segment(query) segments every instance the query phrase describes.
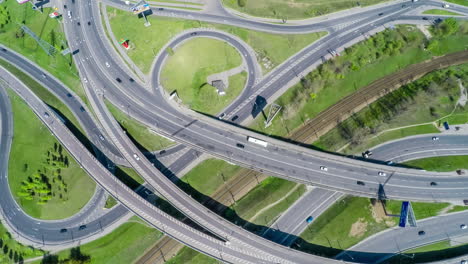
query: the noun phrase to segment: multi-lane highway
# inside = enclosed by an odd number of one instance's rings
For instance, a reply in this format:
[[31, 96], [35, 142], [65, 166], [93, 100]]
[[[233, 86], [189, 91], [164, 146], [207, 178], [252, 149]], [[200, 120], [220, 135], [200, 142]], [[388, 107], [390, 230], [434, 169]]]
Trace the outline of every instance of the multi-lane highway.
[[[432, 177], [421, 172], [392, 168], [320, 153], [267, 138], [269, 145], [266, 149], [258, 146], [247, 145], [245, 149], [240, 150], [235, 146], [236, 142], [244, 142], [247, 135], [254, 134], [238, 128], [231, 127], [173, 106], [162, 98], [152, 94], [136, 83], [131, 83], [130, 77], [113, 58], [100, 30], [94, 23], [84, 29], [75, 24], [76, 19], [89, 19], [96, 23], [100, 21], [96, 7], [88, 1], [81, 1], [75, 5], [69, 3], [75, 17], [70, 22], [66, 21], [65, 27], [71, 46], [79, 51], [75, 56], [81, 75], [88, 80], [85, 85], [87, 94], [97, 115], [109, 137], [129, 163], [163, 196], [194, 221], [225, 239], [229, 240], [228, 244], [218, 244], [194, 230], [174, 223], [174, 220], [148, 205], [119, 184], [114, 184], [101, 176], [94, 175], [102, 171], [102, 167], [88, 157], [87, 171], [105, 188], [143, 218], [152, 224], [185, 243], [213, 257], [223, 259], [219, 250], [221, 247], [224, 256], [234, 262], [255, 260], [259, 262], [276, 260], [283, 261], [303, 262], [307, 255], [278, 246], [254, 236], [203, 210], [197, 203], [174, 186], [148, 162], [122, 132], [105, 108], [100, 97], [103, 95], [119, 107], [132, 105], [131, 115], [161, 133], [194, 148], [199, 149], [232, 162], [300, 182], [319, 185], [364, 196], [376, 196], [379, 185], [382, 181], [375, 176], [379, 170], [383, 170], [393, 174], [392, 183], [386, 182], [386, 193], [388, 197], [403, 198], [411, 198], [423, 200], [434, 197], [434, 192], [438, 199], [458, 199], [466, 195], [463, 183], [448, 174], [439, 174], [438, 181], [446, 183], [445, 190], [441, 188], [430, 188], [427, 183]], [[272, 95], [297, 77], [293, 69], [302, 72], [318, 61], [324, 52], [320, 47], [309, 47], [311, 50], [300, 52], [297, 56], [298, 63], [282, 67], [252, 88], [253, 93], [248, 98], [255, 97], [259, 91], [263, 92], [272, 87], [269, 91]], [[369, 17], [361, 16], [358, 22], [362, 30], [374, 30], [376, 21], [382, 24], [398, 18], [407, 11], [398, 4], [387, 8], [389, 15], [378, 19], [375, 12], [369, 12]], [[345, 33], [356, 28], [349, 27], [337, 34], [341, 41], [338, 46], [351, 42], [355, 38], [356, 32]], [[76, 148], [71, 143], [79, 144], [66, 134], [60, 135], [62, 143], [76, 156]], [[109, 72], [103, 65], [104, 61], [109, 61], [113, 72]], [[366, 181], [366, 187], [356, 186], [356, 180]], [[319, 164], [331, 169], [326, 173], [319, 170]], [[332, 260], [316, 259], [322, 264]], [[154, 219], [153, 215], [159, 215], [163, 221]], [[117, 82], [116, 77], [125, 80], [123, 83]], [[153, 76], [158, 75], [159, 70], [155, 69]], [[172, 228], [163, 229], [166, 223]], [[179, 230], [186, 230], [185, 237]], [[309, 32], [316, 30], [311, 25]], [[117, 195], [116, 190], [124, 192]], [[248, 117], [241, 116], [240, 121]], [[411, 180], [411, 186], [405, 186]], [[288, 31], [295, 31], [289, 26]], [[201, 239], [194, 241], [194, 236]], [[260, 134], [255, 137], [264, 138]], [[316, 164], [312, 169], [310, 164]]]

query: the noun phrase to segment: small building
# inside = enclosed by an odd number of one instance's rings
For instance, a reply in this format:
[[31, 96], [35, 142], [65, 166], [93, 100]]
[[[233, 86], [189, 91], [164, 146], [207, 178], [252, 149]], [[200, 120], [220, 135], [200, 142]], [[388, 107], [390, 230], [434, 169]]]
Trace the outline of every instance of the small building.
[[225, 89], [226, 87], [223, 81], [221, 80], [213, 80], [211, 84], [214, 88], [215, 87], [218, 94], [219, 95], [225, 95]]

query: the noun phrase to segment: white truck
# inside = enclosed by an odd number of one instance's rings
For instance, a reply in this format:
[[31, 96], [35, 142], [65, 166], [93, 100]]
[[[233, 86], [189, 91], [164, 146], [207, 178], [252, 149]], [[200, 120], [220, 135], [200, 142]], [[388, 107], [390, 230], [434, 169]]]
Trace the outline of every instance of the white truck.
[[247, 136], [247, 141], [260, 145], [264, 147], [267, 147], [268, 146], [268, 142], [267, 142], [263, 140], [258, 139], [253, 137]]

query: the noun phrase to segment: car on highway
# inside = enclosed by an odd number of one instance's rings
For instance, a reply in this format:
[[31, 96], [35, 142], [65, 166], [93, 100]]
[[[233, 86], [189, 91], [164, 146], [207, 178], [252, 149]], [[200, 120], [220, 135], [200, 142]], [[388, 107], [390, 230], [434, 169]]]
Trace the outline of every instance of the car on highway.
[[80, 110], [81, 112], [85, 112], [85, 110], [83, 106], [80, 106]]
[[389, 162], [388, 160], [386, 164], [389, 165], [393, 165], [394, 163], [394, 162], [390, 160]]
[[131, 82], [134, 82], [134, 79], [133, 78], [129, 78], [130, 83]]
[[89, 27], [91, 24], [91, 22], [89, 21], [87, 23]]
[[193, 36], [197, 35], [197, 32], [193, 32], [189, 35]]
[[365, 186], [365, 183], [361, 181], [357, 181], [357, 185]]
[[119, 84], [120, 83], [123, 81], [119, 78], [116, 78], [116, 80]]
[[101, 141], [104, 141], [104, 138], [102, 134], [100, 134], [99, 137]]
[[320, 170], [323, 171], [328, 171], [328, 168], [324, 166], [320, 166]]
[[60, 230], [60, 233], [64, 233], [68, 231], [66, 230], [68, 229], [64, 228]]
[[234, 122], [235, 121], [240, 117], [237, 115], [236, 115], [230, 120]]
[[307, 223], [311, 223], [313, 221], [313, 217], [311, 216], [309, 216], [306, 220]]
[[79, 230], [83, 230], [86, 229], [87, 226], [85, 225], [81, 225], [79, 228]]
[[226, 113], [222, 113], [218, 118], [221, 120], [225, 118], [224, 117], [226, 116]]
[[50, 116], [48, 112], [44, 112], [44, 116], [45, 118], [49, 118], [49, 116]]
[[464, 230], [465, 229], [467, 228], [467, 225], [463, 224], [461, 226], [460, 224], [460, 229]]
[[67, 97], [71, 98], [72, 96], [72, 94], [68, 93], [67, 92]]
[[107, 62], [105, 62], [106, 67], [110, 68], [108, 67], [110, 67], [110, 64]]
[[427, 17], [423, 17], [422, 20], [428, 20], [428, 18]]
[[78, 20], [77, 25], [80, 26], [81, 26], [81, 24]]
[[381, 16], [385, 13], [379, 13], [378, 16]]
[[71, 11], [68, 11], [67, 14], [69, 19], [71, 19], [72, 16]]
[[238, 143], [235, 145], [239, 148], [242, 148], [242, 150], [245, 146], [242, 144]]
[[418, 232], [418, 235], [421, 236], [425, 235], [425, 231], [422, 230]]
[[430, 186], [437, 186], [437, 183], [435, 182], [430, 182]]
[[386, 176], [387, 174], [385, 172], [379, 171], [378, 174], [380, 176]]
[[439, 137], [435, 136], [433, 137], [432, 138], [433, 141], [438, 141], [439, 139]]
[[138, 162], [140, 160], [139, 156], [135, 153], [134, 152], [133, 156]]
[[86, 84], [88, 82], [87, 78], [83, 78], [83, 80]]
[[368, 158], [373, 154], [370, 150], [366, 150], [366, 151], [362, 153], [362, 157], [364, 158]]
[[44, 78], [48, 77], [44, 74], [42, 74], [40, 75]]
[[447, 8], [451, 7], [450, 6], [449, 4], [443, 4], [442, 7]]

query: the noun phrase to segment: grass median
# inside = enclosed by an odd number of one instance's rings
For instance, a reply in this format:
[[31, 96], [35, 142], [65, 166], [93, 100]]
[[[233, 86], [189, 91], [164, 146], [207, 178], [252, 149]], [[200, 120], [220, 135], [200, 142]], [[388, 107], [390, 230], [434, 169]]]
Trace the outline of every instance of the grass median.
[[435, 9], [431, 9], [423, 12], [423, 14], [440, 15], [457, 16], [461, 16], [461, 14], [455, 12], [447, 11], [449, 10]]
[[289, 19], [303, 19], [326, 14], [350, 8], [375, 4], [385, 2], [385, 0], [365, 0], [363, 1], [345, 0], [270, 0], [223, 0], [223, 4], [227, 7], [252, 16], [272, 18], [288, 20]]
[[13, 92], [9, 92], [11, 100], [14, 122], [14, 136], [9, 161], [8, 175], [10, 188], [16, 200], [26, 213], [33, 217], [43, 219], [62, 219], [74, 215], [89, 201], [95, 190], [95, 183], [80, 167], [71, 156], [60, 144], [23, 101]]

